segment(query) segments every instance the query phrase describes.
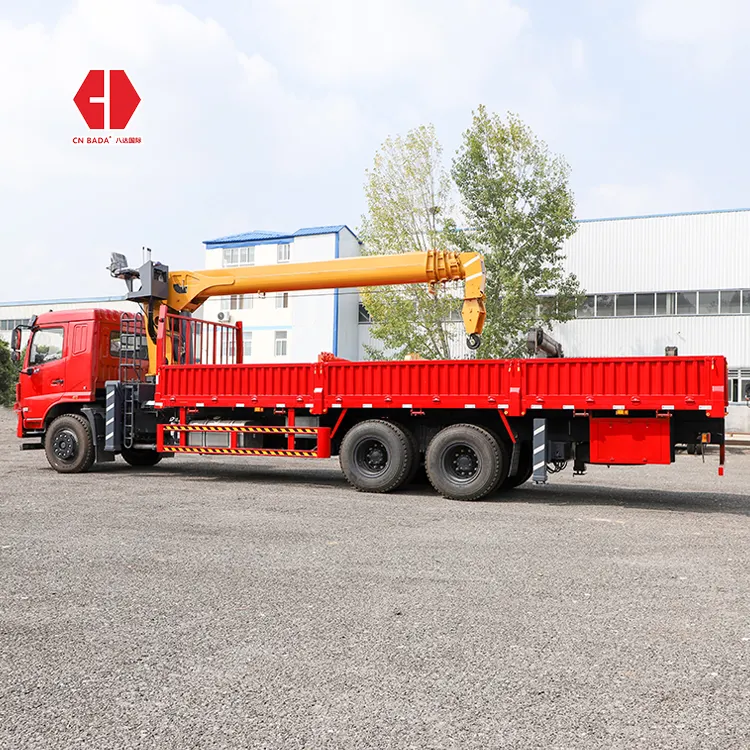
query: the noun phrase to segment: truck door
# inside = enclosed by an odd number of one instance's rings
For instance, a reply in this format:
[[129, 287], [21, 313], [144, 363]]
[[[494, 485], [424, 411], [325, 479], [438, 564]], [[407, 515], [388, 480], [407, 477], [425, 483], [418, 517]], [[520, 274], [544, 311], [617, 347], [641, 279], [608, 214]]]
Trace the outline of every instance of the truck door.
[[23, 422], [26, 429], [42, 429], [45, 414], [49, 408], [59, 401], [66, 390], [65, 382], [67, 365], [67, 358], [65, 349], [66, 341], [66, 325], [56, 325], [35, 330], [29, 343], [26, 367], [22, 370], [19, 378], [20, 394], [20, 403], [23, 409]]

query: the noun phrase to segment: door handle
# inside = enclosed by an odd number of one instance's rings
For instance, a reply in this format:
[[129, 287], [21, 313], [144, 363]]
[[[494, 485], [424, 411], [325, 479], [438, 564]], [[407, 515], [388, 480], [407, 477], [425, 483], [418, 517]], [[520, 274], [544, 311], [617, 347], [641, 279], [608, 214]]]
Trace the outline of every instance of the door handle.
[[52, 380], [51, 383], [53, 385], [61, 385], [65, 382], [64, 381], [63, 379], [54, 379], [56, 380]]

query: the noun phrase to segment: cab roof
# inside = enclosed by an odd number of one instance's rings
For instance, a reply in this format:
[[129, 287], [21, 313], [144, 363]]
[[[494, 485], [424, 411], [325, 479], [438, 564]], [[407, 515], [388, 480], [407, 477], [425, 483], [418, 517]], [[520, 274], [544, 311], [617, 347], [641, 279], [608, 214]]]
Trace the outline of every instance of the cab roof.
[[68, 322], [80, 322], [84, 321], [115, 322], [119, 324], [123, 311], [99, 308], [90, 308], [86, 309], [76, 309], [52, 311], [38, 314], [36, 324], [39, 326], [46, 326], [54, 324], [60, 324]]

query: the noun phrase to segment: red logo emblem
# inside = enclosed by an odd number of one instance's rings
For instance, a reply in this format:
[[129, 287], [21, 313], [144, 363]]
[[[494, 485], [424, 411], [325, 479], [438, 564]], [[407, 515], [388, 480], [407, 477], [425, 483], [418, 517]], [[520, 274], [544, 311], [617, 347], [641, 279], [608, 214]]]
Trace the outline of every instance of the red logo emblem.
[[90, 129], [99, 130], [105, 129], [108, 120], [108, 129], [120, 130], [126, 127], [141, 100], [124, 70], [110, 70], [108, 77], [108, 93], [105, 89], [105, 70], [90, 70], [73, 100]]

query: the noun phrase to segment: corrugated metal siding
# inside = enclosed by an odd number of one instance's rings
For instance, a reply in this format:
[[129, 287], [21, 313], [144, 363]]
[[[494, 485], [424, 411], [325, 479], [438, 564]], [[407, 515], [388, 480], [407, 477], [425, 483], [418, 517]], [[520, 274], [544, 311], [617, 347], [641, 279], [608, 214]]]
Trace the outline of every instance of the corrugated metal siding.
[[581, 319], [555, 326], [552, 335], [563, 344], [565, 356], [601, 357], [622, 356], [663, 356], [666, 346], [677, 346], [680, 354], [692, 356], [721, 355], [726, 357], [731, 366], [750, 366], [750, 316], [677, 316], [673, 317], [635, 318]]
[[579, 224], [577, 232], [565, 245], [566, 268], [577, 275], [587, 293], [634, 292], [684, 290], [750, 288], [750, 211], [729, 212], [621, 220], [593, 221]]

